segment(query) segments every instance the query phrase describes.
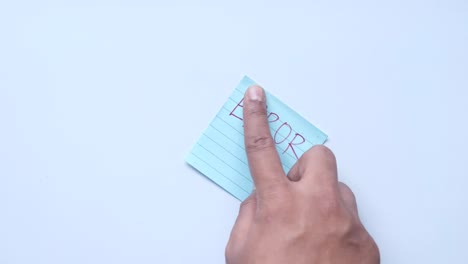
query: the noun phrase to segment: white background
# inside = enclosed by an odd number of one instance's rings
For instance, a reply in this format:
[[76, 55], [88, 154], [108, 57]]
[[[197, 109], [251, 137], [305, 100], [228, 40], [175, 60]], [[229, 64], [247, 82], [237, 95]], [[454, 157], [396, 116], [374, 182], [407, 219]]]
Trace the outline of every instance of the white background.
[[97, 1], [56, 2], [52, 1], [0, 1], [0, 264], [29, 263], [223, 263], [225, 245], [239, 206], [238, 201], [184, 163], [184, 157], [242, 77], [247, 74], [328, 134], [330, 139], [327, 144], [338, 157], [340, 179], [353, 189], [357, 197], [362, 220], [379, 245], [383, 263], [466, 263], [468, 240], [467, 186], [468, 110], [468, 2], [462, 0], [428, 1], [357, 1], [254, 2], [250, 1], [217, 2]]

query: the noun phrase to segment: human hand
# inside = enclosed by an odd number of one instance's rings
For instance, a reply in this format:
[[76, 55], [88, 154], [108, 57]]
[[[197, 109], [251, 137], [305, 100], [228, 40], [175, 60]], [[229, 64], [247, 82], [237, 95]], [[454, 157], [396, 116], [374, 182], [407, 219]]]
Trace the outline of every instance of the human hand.
[[348, 187], [337, 180], [336, 160], [332, 152], [324, 146], [314, 146], [301, 157], [286, 176], [284, 172], [268, 126], [265, 93], [259, 86], [252, 86], [247, 91], [244, 98], [244, 125], [245, 143], [250, 171], [257, 189], [241, 204], [239, 213], [226, 248], [226, 263], [231, 264], [287, 264], [376, 264], [380, 263], [379, 251], [377, 245], [362, 224], [358, 216], [357, 206], [354, 195]]

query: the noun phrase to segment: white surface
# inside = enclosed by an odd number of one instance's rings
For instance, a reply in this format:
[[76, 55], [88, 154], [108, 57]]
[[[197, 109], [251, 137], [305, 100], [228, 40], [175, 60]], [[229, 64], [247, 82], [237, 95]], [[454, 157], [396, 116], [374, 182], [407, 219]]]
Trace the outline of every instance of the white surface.
[[183, 163], [184, 156], [244, 74], [250, 76], [331, 136], [327, 144], [338, 156], [340, 179], [352, 187], [357, 197], [363, 221], [380, 246], [383, 263], [466, 263], [468, 239], [467, 187], [468, 109], [468, 5], [466, 1], [304, 1], [281, 6], [270, 2], [237, 1], [229, 5], [183, 2], [168, 4], [138, 1], [65, 4], [51, 2], [2, 1], [0, 8], [0, 263], [223, 263], [224, 247], [237, 213], [239, 202]]

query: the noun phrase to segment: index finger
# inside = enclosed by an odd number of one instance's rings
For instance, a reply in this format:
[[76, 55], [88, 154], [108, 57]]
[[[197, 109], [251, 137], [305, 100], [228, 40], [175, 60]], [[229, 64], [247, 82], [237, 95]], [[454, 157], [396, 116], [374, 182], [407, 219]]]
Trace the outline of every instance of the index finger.
[[255, 85], [248, 88], [244, 97], [243, 113], [244, 125], [244, 140], [250, 171], [252, 176], [258, 193], [262, 194], [265, 189], [269, 189], [281, 186], [287, 180], [271, 134], [267, 119], [266, 98], [264, 91], [261, 87]]

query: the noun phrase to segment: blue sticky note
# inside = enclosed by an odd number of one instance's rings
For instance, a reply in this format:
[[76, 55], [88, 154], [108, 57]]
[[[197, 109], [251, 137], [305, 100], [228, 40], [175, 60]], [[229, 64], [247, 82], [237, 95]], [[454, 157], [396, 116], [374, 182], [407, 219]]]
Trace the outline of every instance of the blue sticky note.
[[[186, 158], [186, 162], [202, 173], [241, 201], [248, 197], [254, 186], [249, 170], [247, 158], [244, 146], [243, 121], [243, 99], [246, 89], [256, 83], [248, 77], [244, 77], [234, 91], [188, 154]], [[265, 90], [268, 117], [271, 133], [273, 138], [285, 172], [287, 173], [303, 153], [316, 144], [323, 144], [327, 139], [327, 135], [321, 131], [275, 97]]]

